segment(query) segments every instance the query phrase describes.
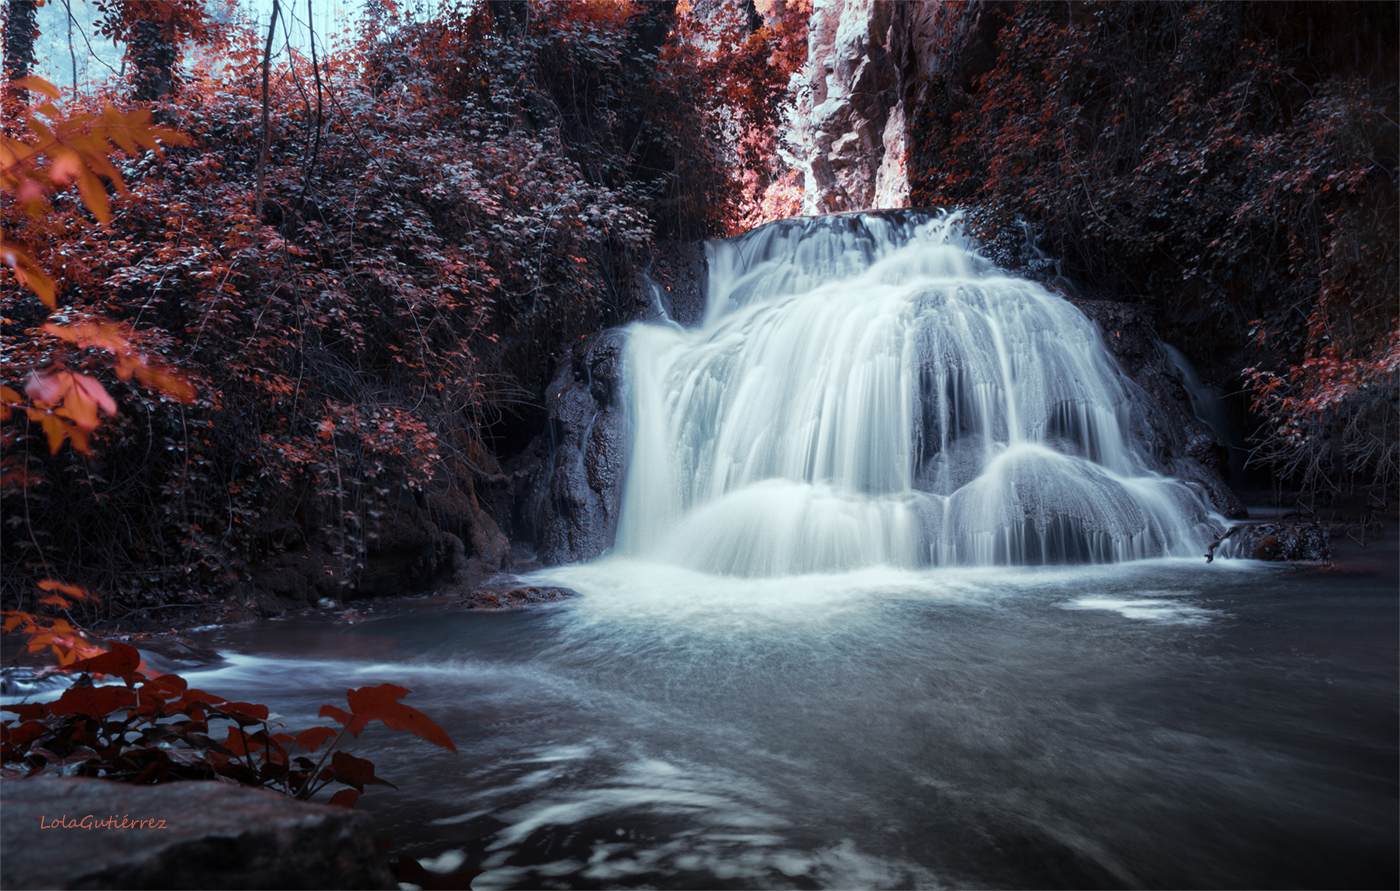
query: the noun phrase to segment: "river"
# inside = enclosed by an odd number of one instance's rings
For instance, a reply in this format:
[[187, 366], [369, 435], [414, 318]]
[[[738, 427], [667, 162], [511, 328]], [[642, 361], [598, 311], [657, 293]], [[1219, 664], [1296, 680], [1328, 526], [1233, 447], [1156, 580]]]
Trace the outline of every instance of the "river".
[[517, 612], [474, 614], [431, 602], [348, 626], [301, 618], [205, 633], [229, 661], [188, 677], [195, 686], [268, 701], [290, 729], [311, 726], [322, 702], [343, 702], [345, 688], [392, 681], [415, 691], [405, 700], [444, 725], [460, 750], [456, 755], [375, 725], [348, 749], [374, 760], [399, 790], [373, 787], [360, 801], [396, 848], [442, 868], [486, 869], [474, 887], [856, 888], [880, 887], [1394, 887], [1397, 882], [1397, 588], [1393, 574], [1304, 573], [1242, 561], [1157, 560], [1079, 568], [864, 569], [858, 573], [745, 580], [617, 559], [550, 571], [535, 580], [569, 584], [581, 594], [561, 604]]

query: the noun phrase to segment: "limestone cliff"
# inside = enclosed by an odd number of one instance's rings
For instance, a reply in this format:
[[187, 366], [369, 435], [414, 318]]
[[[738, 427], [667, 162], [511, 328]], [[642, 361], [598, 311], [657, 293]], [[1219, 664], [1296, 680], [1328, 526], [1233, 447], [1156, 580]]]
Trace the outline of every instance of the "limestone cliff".
[[794, 77], [796, 104], [794, 141], [799, 162], [806, 168], [804, 213], [820, 213], [906, 206], [909, 186], [904, 173], [904, 119], [900, 88], [901, 78], [890, 46], [899, 4], [884, 0], [816, 0], [810, 20], [807, 63]]

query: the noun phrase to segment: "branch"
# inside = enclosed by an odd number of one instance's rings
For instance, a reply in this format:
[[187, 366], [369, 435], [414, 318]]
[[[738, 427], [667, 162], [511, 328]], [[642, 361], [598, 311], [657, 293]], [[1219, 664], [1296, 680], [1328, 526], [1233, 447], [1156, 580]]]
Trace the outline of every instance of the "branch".
[[1232, 527], [1218, 537], [1215, 541], [1211, 543], [1206, 554], [1204, 555], [1208, 563], [1213, 562], [1215, 552], [1217, 548], [1222, 542], [1245, 527], [1241, 524]]

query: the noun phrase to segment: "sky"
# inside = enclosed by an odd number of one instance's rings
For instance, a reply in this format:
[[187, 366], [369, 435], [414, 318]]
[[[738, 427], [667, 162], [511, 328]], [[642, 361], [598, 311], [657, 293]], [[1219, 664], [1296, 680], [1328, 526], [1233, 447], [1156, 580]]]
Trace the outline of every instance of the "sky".
[[[48, 0], [38, 11], [39, 38], [36, 43], [36, 73], [65, 91], [73, 89], [75, 77], [79, 85], [115, 75], [121, 68], [122, 48], [97, 34], [96, 23], [100, 15], [96, 0]], [[363, 0], [312, 0], [312, 13], [320, 50], [325, 46], [321, 42], [353, 25], [363, 6]], [[279, 25], [275, 49], [285, 54], [287, 44], [308, 55], [310, 46], [306, 0], [284, 0], [280, 4], [284, 27]], [[272, 0], [209, 0], [208, 5], [219, 16], [235, 14], [255, 20], [258, 32], [265, 34], [273, 5]], [[444, 0], [411, 0], [403, 6], [430, 8], [440, 5]]]

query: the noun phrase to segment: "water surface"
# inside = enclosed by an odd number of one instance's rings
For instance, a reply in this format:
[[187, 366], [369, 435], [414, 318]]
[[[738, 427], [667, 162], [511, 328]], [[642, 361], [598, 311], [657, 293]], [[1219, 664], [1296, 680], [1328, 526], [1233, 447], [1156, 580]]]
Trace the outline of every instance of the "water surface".
[[353, 745], [401, 790], [371, 791], [361, 801], [396, 847], [446, 868], [484, 868], [475, 887], [1394, 887], [1397, 882], [1397, 598], [1394, 578], [1292, 573], [1276, 566], [1168, 561], [1073, 569], [866, 570], [846, 575], [737, 580], [671, 567], [614, 560], [547, 571], [540, 580], [568, 584], [583, 593], [560, 606], [495, 615], [434, 608], [342, 627], [283, 622], [211, 633], [232, 657], [224, 667], [190, 677], [206, 690], [255, 691], [295, 728], [314, 724], [316, 708], [354, 686], [391, 681], [416, 691], [406, 700], [441, 722], [458, 745], [458, 756], [376, 726]]

